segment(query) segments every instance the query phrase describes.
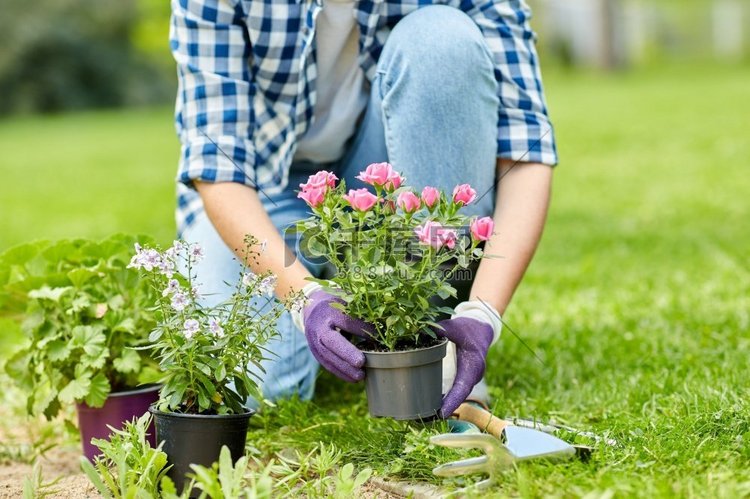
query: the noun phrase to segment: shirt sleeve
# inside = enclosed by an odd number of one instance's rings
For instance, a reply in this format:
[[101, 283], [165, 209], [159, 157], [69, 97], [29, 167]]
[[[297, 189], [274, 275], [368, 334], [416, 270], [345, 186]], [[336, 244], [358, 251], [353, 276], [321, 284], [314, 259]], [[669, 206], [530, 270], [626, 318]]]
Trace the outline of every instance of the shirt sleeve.
[[558, 161], [553, 127], [549, 119], [535, 45], [536, 37], [529, 24], [532, 12], [523, 0], [474, 0], [466, 12], [480, 28], [493, 58], [500, 102], [498, 117], [498, 157], [511, 160], [556, 165]]
[[172, 0], [172, 12], [170, 28], [170, 46], [178, 69], [178, 89], [175, 114], [176, 130], [181, 143], [181, 154], [177, 180], [190, 187], [195, 180], [209, 182], [236, 182], [255, 187], [255, 156], [252, 138], [254, 125], [253, 106], [254, 86], [249, 65], [251, 48], [247, 34], [246, 17], [239, 2], [231, 0]]

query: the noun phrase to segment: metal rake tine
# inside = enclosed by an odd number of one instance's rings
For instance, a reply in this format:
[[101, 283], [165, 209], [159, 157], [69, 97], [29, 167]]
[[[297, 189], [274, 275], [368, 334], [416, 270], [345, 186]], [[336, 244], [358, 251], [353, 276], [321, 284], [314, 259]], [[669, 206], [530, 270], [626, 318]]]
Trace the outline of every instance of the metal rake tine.
[[438, 466], [433, 469], [433, 474], [442, 477], [452, 477], [469, 474], [483, 472], [491, 473], [491, 466], [489, 463], [489, 459], [486, 455], [446, 463]]

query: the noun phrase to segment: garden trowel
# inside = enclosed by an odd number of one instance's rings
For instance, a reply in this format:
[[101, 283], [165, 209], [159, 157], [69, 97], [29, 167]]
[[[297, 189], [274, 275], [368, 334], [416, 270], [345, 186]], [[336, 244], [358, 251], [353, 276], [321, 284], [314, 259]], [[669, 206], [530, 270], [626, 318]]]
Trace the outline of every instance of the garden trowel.
[[463, 403], [454, 414], [459, 420], [471, 423], [489, 434], [444, 434], [431, 437], [431, 443], [447, 447], [462, 448], [478, 448], [484, 450], [486, 455], [443, 464], [433, 469], [433, 473], [439, 476], [454, 476], [480, 472], [489, 473], [490, 477], [476, 485], [480, 487], [489, 486], [494, 480], [494, 474], [511, 466], [514, 462], [535, 459], [567, 459], [576, 455], [576, 449], [566, 442], [552, 435], [533, 429], [515, 426], [506, 421], [492, 415], [489, 411], [470, 403]]

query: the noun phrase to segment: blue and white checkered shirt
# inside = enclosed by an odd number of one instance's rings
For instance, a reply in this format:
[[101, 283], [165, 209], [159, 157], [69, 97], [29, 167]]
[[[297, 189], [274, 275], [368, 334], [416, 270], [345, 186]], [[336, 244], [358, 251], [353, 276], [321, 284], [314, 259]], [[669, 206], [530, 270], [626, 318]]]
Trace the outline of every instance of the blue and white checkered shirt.
[[[179, 84], [176, 106], [176, 127], [182, 145], [178, 179], [177, 223], [180, 234], [203, 209], [201, 199], [192, 186], [194, 179], [209, 182], [239, 182], [273, 194], [285, 188], [297, 140], [308, 128], [315, 103], [316, 63], [312, 53], [316, 14], [322, 7], [321, 0], [172, 0], [170, 45], [178, 66]], [[498, 157], [556, 165], [557, 155], [553, 134], [547, 113], [535, 47], [535, 35], [529, 25], [530, 11], [523, 0], [358, 0], [354, 9], [360, 32], [359, 63], [370, 82], [375, 75], [377, 61], [390, 31], [402, 17], [421, 7], [432, 4], [446, 4], [462, 10], [477, 23], [494, 58], [500, 103], [498, 119]]]

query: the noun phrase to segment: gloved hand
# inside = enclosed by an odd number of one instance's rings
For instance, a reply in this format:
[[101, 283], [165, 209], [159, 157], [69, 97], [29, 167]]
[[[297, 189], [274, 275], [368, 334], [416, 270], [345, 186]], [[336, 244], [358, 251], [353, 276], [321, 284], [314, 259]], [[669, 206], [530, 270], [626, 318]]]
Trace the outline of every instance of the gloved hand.
[[[486, 303], [479, 301], [468, 301], [458, 305], [452, 318], [438, 323], [443, 329], [435, 329], [435, 333], [442, 338], [446, 338], [455, 344], [456, 357], [455, 362], [455, 378], [451, 387], [443, 398], [443, 403], [440, 413], [443, 418], [449, 418], [453, 413], [468, 397], [475, 385], [481, 381], [486, 365], [487, 352], [492, 344], [499, 338], [502, 327], [502, 321], [499, 313]], [[452, 356], [452, 349], [449, 347], [449, 355]], [[447, 360], [452, 364], [453, 358]]]
[[343, 336], [342, 332], [369, 339], [374, 333], [374, 328], [369, 324], [358, 319], [352, 318], [339, 309], [331, 307], [331, 303], [344, 303], [343, 300], [320, 289], [308, 295], [308, 302], [302, 313], [302, 321], [305, 335], [313, 355], [323, 367], [341, 379], [352, 383], [362, 380], [365, 375], [364, 369], [365, 359], [364, 354]]

